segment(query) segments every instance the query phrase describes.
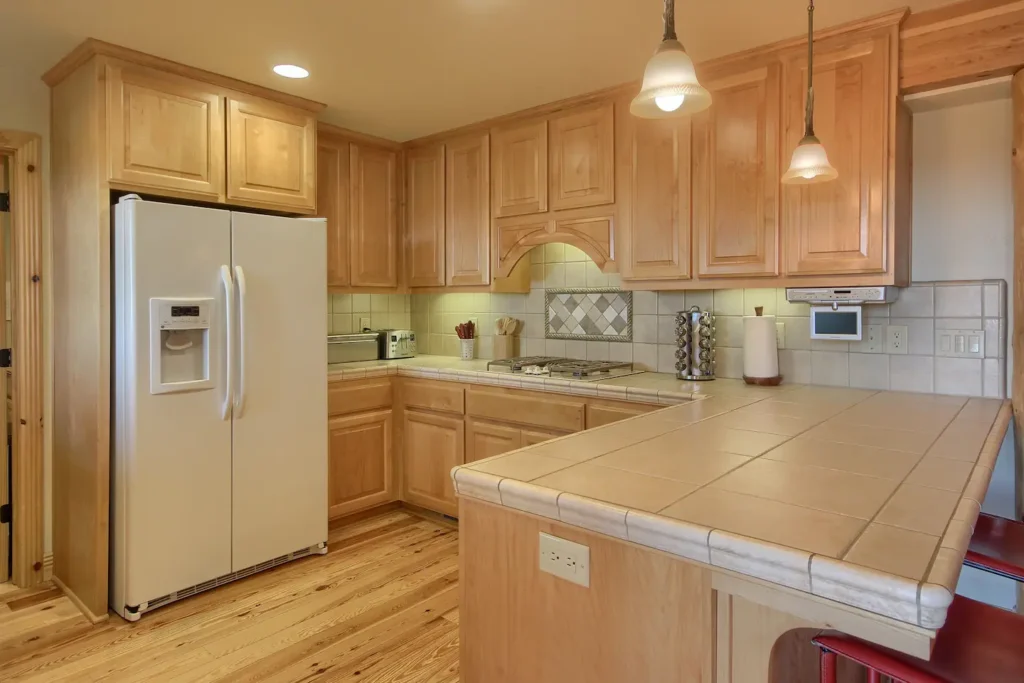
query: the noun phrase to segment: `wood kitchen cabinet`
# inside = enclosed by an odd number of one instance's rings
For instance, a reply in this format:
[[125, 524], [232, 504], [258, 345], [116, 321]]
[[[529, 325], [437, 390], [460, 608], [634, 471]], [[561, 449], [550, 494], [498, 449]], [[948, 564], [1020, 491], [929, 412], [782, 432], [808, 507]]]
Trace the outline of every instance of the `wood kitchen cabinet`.
[[349, 247], [351, 262], [351, 286], [394, 287], [398, 284], [397, 248], [398, 244], [397, 201], [397, 155], [395, 151], [365, 144], [351, 143], [349, 153]]
[[727, 74], [720, 74], [705, 83], [712, 95], [712, 107], [693, 117], [693, 216], [698, 276], [702, 278], [736, 276], [773, 276], [778, 274], [780, 132], [779, 121], [781, 66], [774, 59], [765, 64], [751, 65]]
[[536, 445], [561, 436], [565, 435], [565, 432], [560, 432], [532, 429], [523, 429], [521, 432], [521, 447], [526, 447]]
[[490, 283], [490, 186], [489, 135], [480, 134], [449, 141], [446, 145], [446, 191], [445, 212], [446, 284], [450, 286], [465, 285], [486, 285]]
[[223, 201], [225, 178], [225, 112], [223, 95], [213, 86], [141, 66], [115, 62], [107, 65], [105, 70], [108, 113], [109, 175], [112, 182], [153, 190], [165, 190], [189, 194], [208, 201]]
[[618, 234], [621, 246], [620, 269], [623, 279], [688, 279], [691, 275], [691, 117], [683, 119], [632, 119], [628, 126], [629, 180], [628, 201], [622, 209], [629, 217]]
[[239, 200], [281, 210], [314, 211], [316, 202], [316, 119], [311, 113], [251, 96], [238, 95], [227, 98], [227, 196], [229, 200]]
[[[814, 128], [839, 176], [835, 181], [818, 185], [784, 186], [781, 192], [786, 273], [806, 275], [883, 273], [887, 270], [886, 254], [894, 219], [893, 195], [888, 182], [895, 172], [893, 162], [897, 85], [893, 67], [897, 56], [896, 27], [885, 30], [839, 36], [815, 42], [814, 87], [815, 99]], [[795, 50], [783, 59], [783, 117], [785, 149], [791, 151], [803, 136], [804, 100], [807, 84], [806, 56]]]
[[404, 473], [403, 500], [451, 516], [457, 516], [457, 503], [451, 477], [452, 468], [465, 462], [465, 429], [462, 416], [452, 416], [405, 409], [403, 419]]
[[395, 499], [392, 468], [392, 410], [385, 410], [333, 418], [329, 420], [328, 492], [329, 517], [334, 518], [391, 501]]
[[490, 422], [472, 418], [466, 418], [466, 463], [472, 462], [512, 451], [522, 447], [522, 430], [517, 427]]
[[597, 106], [587, 106], [580, 109], [571, 109], [550, 118], [550, 160], [551, 208], [557, 210], [612, 204], [615, 200], [614, 181], [614, 103], [608, 102]]
[[445, 286], [445, 147], [442, 143], [431, 146], [409, 150], [406, 154], [406, 204], [407, 282], [410, 287]]
[[494, 129], [491, 133], [492, 154], [491, 158], [492, 210], [495, 218], [547, 212], [548, 206], [548, 125], [546, 119]]
[[351, 284], [348, 232], [349, 220], [348, 210], [349, 196], [348, 190], [349, 152], [347, 143], [338, 144], [321, 137], [317, 150], [317, 214], [326, 219], [327, 271], [327, 287], [345, 287]]

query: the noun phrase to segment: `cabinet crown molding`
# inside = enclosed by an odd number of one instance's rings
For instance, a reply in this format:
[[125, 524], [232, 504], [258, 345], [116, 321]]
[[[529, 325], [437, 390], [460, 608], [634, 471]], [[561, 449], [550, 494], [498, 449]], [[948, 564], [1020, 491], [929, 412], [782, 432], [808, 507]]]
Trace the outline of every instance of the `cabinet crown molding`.
[[57, 85], [90, 59], [96, 56], [102, 56], [118, 59], [212, 84], [223, 88], [277, 102], [316, 114], [327, 108], [325, 104], [274, 90], [127, 48], [93, 38], [87, 38], [42, 76], [42, 80], [51, 88]]

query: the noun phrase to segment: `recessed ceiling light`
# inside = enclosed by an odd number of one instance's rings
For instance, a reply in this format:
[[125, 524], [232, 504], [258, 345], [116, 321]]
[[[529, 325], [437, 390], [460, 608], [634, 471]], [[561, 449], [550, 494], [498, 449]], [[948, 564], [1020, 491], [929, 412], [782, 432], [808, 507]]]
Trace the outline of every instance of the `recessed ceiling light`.
[[309, 72], [305, 69], [299, 66], [287, 64], [273, 66], [273, 71], [277, 74], [283, 77], [297, 79], [309, 77]]

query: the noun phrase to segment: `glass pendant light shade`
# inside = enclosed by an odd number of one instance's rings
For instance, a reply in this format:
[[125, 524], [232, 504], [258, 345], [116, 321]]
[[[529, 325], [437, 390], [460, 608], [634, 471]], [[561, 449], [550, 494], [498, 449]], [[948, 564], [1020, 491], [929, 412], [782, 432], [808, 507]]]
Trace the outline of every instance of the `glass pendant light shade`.
[[629, 106], [632, 115], [643, 118], [662, 118], [687, 116], [707, 109], [711, 103], [711, 95], [697, 80], [693, 63], [680, 42], [674, 38], [663, 41], [646, 67], [641, 90]]
[[794, 151], [789, 169], [782, 177], [782, 182], [786, 184], [810, 184], [830, 181], [838, 178], [838, 172], [829, 162], [825, 148], [815, 136], [811, 135], [803, 138]]

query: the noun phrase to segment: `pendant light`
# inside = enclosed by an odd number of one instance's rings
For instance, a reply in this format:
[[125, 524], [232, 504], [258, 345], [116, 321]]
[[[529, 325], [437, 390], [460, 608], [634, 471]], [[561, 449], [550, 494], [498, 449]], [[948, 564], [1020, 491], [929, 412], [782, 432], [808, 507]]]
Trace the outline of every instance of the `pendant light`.
[[684, 117], [707, 109], [711, 103], [711, 95], [697, 80], [693, 63], [675, 34], [674, 0], [665, 0], [663, 41], [646, 67], [641, 90], [630, 105], [630, 113], [641, 118], [655, 118]]
[[813, 132], [813, 20], [814, 2], [810, 0], [808, 8], [808, 52], [807, 81], [808, 85], [805, 114], [805, 127], [804, 136], [794, 151], [789, 169], [783, 176], [781, 182], [785, 184], [810, 184], [830, 181], [838, 178], [838, 171], [830, 165], [824, 146]]

